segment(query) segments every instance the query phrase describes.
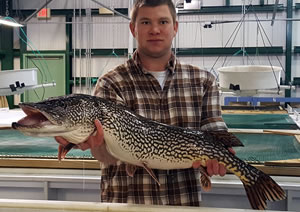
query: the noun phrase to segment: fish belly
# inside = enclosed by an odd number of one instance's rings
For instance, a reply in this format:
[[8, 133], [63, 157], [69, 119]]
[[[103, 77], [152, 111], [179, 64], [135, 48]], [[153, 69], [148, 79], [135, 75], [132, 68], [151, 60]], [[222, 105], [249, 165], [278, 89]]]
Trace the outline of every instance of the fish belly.
[[134, 165], [141, 166], [144, 164], [148, 167], [154, 169], [167, 169], [165, 170], [174, 169], [180, 169], [191, 168], [192, 166], [193, 161], [189, 160], [182, 160], [180, 161], [175, 158], [165, 158], [159, 155], [154, 155], [149, 154], [148, 156], [144, 154], [138, 152], [134, 152], [130, 147], [127, 148], [123, 146], [117, 141], [118, 137], [110, 134], [104, 134], [104, 137], [106, 145], [107, 151], [113, 156], [121, 161]]

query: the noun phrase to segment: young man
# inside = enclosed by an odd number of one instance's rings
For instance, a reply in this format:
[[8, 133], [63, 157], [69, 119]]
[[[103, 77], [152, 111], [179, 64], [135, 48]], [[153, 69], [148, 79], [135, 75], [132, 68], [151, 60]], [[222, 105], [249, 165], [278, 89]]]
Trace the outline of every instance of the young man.
[[[96, 86], [95, 95], [110, 99], [126, 106], [138, 114], [156, 121], [171, 125], [201, 130], [228, 130], [221, 116], [219, 101], [219, 93], [213, 75], [194, 66], [181, 64], [171, 52], [172, 41], [177, 32], [178, 26], [175, 9], [172, 0], [137, 0], [134, 5], [131, 17], [130, 30], [138, 43], [138, 47], [132, 58], [100, 78]], [[106, 202], [116, 202], [142, 204], [157, 204], [180, 205], [199, 206], [201, 199], [200, 174], [198, 168], [201, 162], [194, 162], [193, 168], [180, 170], [153, 170], [162, 186], [159, 186], [143, 168], [138, 166], [133, 177], [127, 176], [125, 163], [116, 165], [117, 160], [107, 152], [104, 143], [102, 127], [100, 122], [96, 120], [97, 134], [89, 138], [87, 142], [80, 144], [78, 148], [85, 149], [90, 148], [94, 157], [103, 163], [101, 183], [101, 201]], [[226, 173], [225, 167], [214, 160], [208, 160], [206, 164], [208, 175], [218, 174], [222, 176]], [[62, 145], [66, 145], [67, 141], [57, 137], [57, 141]]]

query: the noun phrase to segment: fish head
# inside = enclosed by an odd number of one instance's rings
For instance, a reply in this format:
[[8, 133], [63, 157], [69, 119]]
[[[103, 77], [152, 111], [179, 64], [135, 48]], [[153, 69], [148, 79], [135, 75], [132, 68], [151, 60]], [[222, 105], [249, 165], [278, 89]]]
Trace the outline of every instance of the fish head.
[[85, 141], [95, 130], [94, 121], [95, 113], [97, 110], [96, 106], [93, 101], [91, 101], [92, 96], [84, 95], [70, 95], [66, 96], [63, 96], [51, 98], [37, 103], [23, 103], [19, 104], [20, 108], [25, 112], [26, 116], [17, 122], [12, 123], [12, 128], [19, 130], [25, 135], [37, 137], [61, 136], [70, 142], [77, 144]]

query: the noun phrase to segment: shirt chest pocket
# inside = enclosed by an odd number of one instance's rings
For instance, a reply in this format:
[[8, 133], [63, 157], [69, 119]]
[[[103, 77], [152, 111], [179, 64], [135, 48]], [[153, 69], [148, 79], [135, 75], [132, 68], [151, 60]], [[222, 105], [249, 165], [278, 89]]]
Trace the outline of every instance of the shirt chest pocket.
[[200, 128], [201, 119], [202, 115], [203, 97], [205, 94], [205, 90], [203, 86], [197, 86], [189, 85], [185, 84], [185, 85], [174, 86], [173, 88], [169, 90], [168, 98], [169, 100], [169, 109], [170, 117], [172, 124], [183, 127], [187, 127], [196, 129]]
[[171, 97], [175, 98], [174, 100], [185, 102], [187, 105], [188, 103], [188, 107], [192, 107], [196, 104], [197, 105], [202, 104], [202, 101], [205, 94], [205, 90], [204, 86], [200, 85], [187, 84], [186, 82], [186, 84], [176, 85], [171, 89], [170, 90], [169, 97]]

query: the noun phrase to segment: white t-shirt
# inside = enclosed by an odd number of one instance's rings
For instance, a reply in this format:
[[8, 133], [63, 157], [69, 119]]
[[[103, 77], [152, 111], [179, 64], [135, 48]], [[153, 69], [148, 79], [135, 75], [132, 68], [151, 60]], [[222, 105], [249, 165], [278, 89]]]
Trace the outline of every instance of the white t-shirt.
[[163, 89], [165, 82], [167, 74], [167, 70], [163, 71], [156, 71], [158, 72], [148, 71], [148, 72], [152, 74], [158, 81], [162, 89]]

